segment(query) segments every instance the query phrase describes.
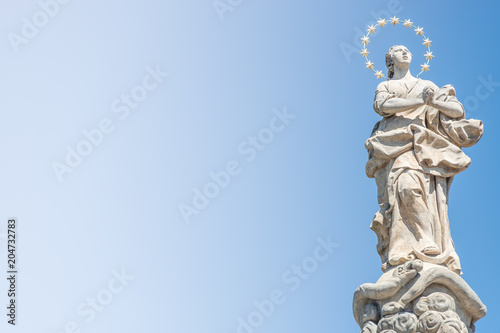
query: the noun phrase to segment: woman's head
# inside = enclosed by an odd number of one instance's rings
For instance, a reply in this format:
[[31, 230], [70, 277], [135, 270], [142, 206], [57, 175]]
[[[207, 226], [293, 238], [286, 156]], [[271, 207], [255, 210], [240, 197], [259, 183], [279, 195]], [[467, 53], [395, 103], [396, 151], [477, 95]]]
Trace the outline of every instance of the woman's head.
[[388, 69], [388, 78], [391, 79], [394, 75], [394, 68], [395, 66], [402, 69], [408, 69], [412, 59], [412, 55], [410, 51], [406, 47], [402, 45], [393, 45], [388, 51], [385, 58], [386, 62], [386, 65]]

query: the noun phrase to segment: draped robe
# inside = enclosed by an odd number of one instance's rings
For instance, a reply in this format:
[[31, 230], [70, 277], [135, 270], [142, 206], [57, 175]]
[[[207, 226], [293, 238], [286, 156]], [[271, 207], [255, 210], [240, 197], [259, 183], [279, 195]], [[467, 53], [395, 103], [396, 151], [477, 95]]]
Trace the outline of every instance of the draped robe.
[[[470, 164], [470, 158], [462, 151], [462, 147], [472, 146], [481, 138], [483, 131], [482, 122], [474, 119], [466, 120], [463, 116], [453, 119], [434, 107], [425, 105], [391, 115], [383, 113], [382, 105], [392, 98], [412, 99], [421, 97], [426, 86], [434, 89], [437, 100], [457, 104], [464, 108], [456, 98], [454, 89], [450, 84], [440, 89], [432, 82], [419, 79], [404, 82], [397, 80], [387, 81], [380, 84], [375, 94], [374, 110], [384, 118], [376, 124], [370, 137], [365, 144], [370, 156], [365, 169], [368, 177], [375, 178], [378, 190], [379, 210], [372, 221], [371, 228], [378, 236], [377, 250], [382, 260], [384, 269], [418, 258], [424, 261], [444, 266], [461, 275], [460, 261], [451, 238], [448, 216], [448, 196], [453, 177], [467, 168]], [[438, 253], [424, 253], [424, 249], [430, 246], [438, 249]]]

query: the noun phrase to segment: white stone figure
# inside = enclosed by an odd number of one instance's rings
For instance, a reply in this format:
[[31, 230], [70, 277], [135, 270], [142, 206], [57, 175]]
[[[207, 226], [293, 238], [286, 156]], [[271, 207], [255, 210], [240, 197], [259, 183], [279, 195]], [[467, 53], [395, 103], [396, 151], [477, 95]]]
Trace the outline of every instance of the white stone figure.
[[[378, 85], [375, 95], [374, 110], [384, 118], [376, 124], [372, 133], [365, 145], [369, 153], [369, 160], [366, 166], [367, 175], [376, 180], [380, 210], [376, 213], [371, 226], [378, 236], [377, 248], [382, 260], [384, 273], [376, 283], [364, 283], [355, 292], [353, 302], [353, 313], [362, 333], [474, 333], [475, 323], [486, 315], [487, 309], [469, 285], [462, 279], [460, 262], [451, 237], [448, 216], [448, 196], [453, 177], [467, 168], [471, 162], [461, 149], [474, 145], [482, 137], [483, 127], [481, 120], [465, 120], [463, 105], [457, 100], [454, 87], [448, 84], [439, 89], [434, 83], [413, 77], [408, 69], [413, 57], [406, 47], [397, 45], [390, 48], [386, 56], [386, 64], [389, 70], [387, 81]], [[377, 77], [382, 77], [381, 71], [376, 71]], [[427, 38], [423, 44], [430, 43]], [[362, 55], [367, 56], [364, 49]]]
[[465, 120], [463, 107], [456, 97], [454, 87], [450, 85], [439, 88], [433, 82], [412, 77], [409, 68], [413, 56], [405, 46], [397, 45], [390, 48], [386, 56], [386, 64], [389, 71], [388, 80], [379, 84], [375, 93], [374, 110], [384, 118], [376, 124], [370, 137], [365, 145], [369, 153], [369, 160], [366, 166], [367, 177], [375, 178], [378, 189], [378, 200], [380, 209], [375, 215], [371, 227], [378, 236], [377, 249], [382, 260], [384, 272], [391, 267], [417, 259], [427, 263], [445, 266], [457, 274], [461, 274], [460, 262], [451, 237], [448, 216], [448, 196], [453, 177], [467, 168], [471, 161], [461, 148], [474, 145], [482, 137], [483, 127], [481, 120]]

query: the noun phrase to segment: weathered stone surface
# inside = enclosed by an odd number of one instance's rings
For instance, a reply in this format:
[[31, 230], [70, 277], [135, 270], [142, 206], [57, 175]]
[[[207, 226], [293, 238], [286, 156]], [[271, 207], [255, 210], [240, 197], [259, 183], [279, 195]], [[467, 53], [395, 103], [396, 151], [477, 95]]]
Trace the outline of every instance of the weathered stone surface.
[[[486, 315], [486, 307], [475, 293], [462, 278], [444, 266], [426, 263], [419, 260], [415, 260], [390, 269], [381, 276], [377, 283], [366, 283], [359, 287], [354, 294], [353, 309], [354, 316], [361, 328], [369, 332], [381, 332], [392, 330], [399, 333], [414, 332], [449, 332], [443, 329], [433, 331], [432, 324], [439, 325], [460, 327], [459, 333], [472, 331], [474, 323]], [[445, 328], [452, 332], [451, 328]], [[378, 330], [374, 330], [376, 325]]]
[[366, 166], [366, 174], [377, 181], [379, 209], [370, 225], [378, 237], [377, 249], [382, 260], [383, 275], [376, 284], [365, 283], [355, 291], [353, 306], [354, 315], [363, 332], [432, 333], [470, 333], [474, 331], [474, 323], [486, 314], [486, 308], [479, 298], [461, 277], [461, 265], [452, 240], [448, 216], [448, 197], [453, 177], [470, 166], [470, 158], [462, 151], [462, 147], [470, 147], [479, 141], [483, 132], [482, 121], [472, 119], [466, 120], [463, 105], [458, 101], [452, 84], [439, 88], [432, 82], [413, 77], [408, 69], [413, 57], [406, 47], [397, 45], [390, 48], [386, 56], [389, 80], [378, 85], [373, 106], [376, 112], [383, 117], [375, 126], [365, 145], [369, 153], [369, 160]]

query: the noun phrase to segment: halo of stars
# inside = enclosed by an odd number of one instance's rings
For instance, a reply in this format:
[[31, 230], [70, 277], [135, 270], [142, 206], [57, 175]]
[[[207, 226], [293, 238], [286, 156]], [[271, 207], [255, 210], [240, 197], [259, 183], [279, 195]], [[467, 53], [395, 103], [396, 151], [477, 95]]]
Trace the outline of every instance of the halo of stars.
[[426, 54], [424, 54], [426, 61], [421, 67], [421, 71], [417, 74], [417, 78], [421, 74], [430, 70], [430, 62], [434, 56], [431, 50], [431, 45], [432, 41], [424, 35], [423, 27], [416, 26], [408, 19], [404, 20], [404, 23], [399, 21], [401, 20], [395, 16], [394, 17], [389, 19], [390, 20], [380, 18], [377, 22], [377, 24], [368, 26], [367, 34], [361, 38], [363, 48], [360, 53], [364, 57], [366, 61], [366, 68], [372, 70], [375, 76], [379, 79], [386, 78], [382, 71], [376, 70], [373, 63], [368, 59], [368, 53], [367, 46], [370, 42], [369, 34], [375, 33], [377, 28], [382, 28], [388, 24], [392, 24], [395, 26], [401, 23], [403, 25], [407, 28], [413, 28], [417, 35], [423, 37], [423, 44], [426, 48]]

